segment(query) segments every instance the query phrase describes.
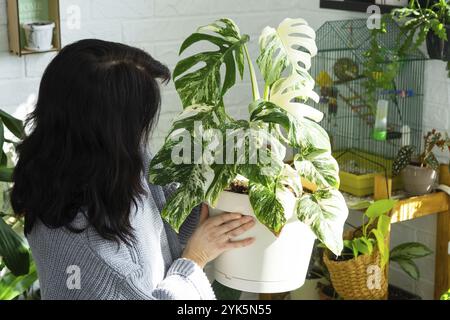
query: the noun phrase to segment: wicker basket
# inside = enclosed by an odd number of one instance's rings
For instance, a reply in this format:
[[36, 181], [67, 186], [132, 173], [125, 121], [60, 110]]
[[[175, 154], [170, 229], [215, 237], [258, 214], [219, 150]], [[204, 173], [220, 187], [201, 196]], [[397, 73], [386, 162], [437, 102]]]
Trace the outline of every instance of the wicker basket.
[[385, 269], [381, 272], [380, 289], [369, 289], [368, 282], [368, 270], [369, 266], [374, 265], [380, 266], [381, 258], [379, 251], [375, 250], [372, 255], [361, 255], [354, 259], [343, 261], [338, 261], [330, 260], [327, 252], [324, 253], [324, 262], [328, 269], [331, 277], [332, 284], [339, 296], [346, 300], [378, 300], [387, 299], [388, 293], [388, 284]]

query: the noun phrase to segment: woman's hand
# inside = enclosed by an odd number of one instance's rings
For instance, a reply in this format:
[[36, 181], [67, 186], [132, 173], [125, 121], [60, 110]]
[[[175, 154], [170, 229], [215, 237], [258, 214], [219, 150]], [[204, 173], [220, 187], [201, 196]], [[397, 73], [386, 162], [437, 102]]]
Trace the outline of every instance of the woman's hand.
[[209, 262], [213, 260], [225, 251], [236, 248], [245, 247], [253, 243], [255, 238], [249, 238], [238, 241], [229, 241], [242, 234], [254, 226], [255, 222], [253, 217], [244, 215], [237, 213], [225, 213], [218, 216], [209, 217], [208, 205], [203, 204], [201, 212], [199, 225], [187, 244], [182, 257], [193, 261], [203, 268]]

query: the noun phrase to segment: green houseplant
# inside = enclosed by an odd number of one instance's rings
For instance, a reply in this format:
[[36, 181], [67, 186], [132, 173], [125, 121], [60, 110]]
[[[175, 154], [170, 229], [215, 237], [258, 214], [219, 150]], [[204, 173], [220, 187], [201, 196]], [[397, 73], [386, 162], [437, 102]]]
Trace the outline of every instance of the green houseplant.
[[[264, 283], [256, 279], [248, 281], [255, 285], [254, 291], [263, 292], [288, 291], [303, 284], [315, 236], [336, 254], [340, 254], [343, 247], [342, 240], [343, 225], [348, 213], [344, 199], [338, 190], [339, 185], [338, 166], [331, 154], [331, 148], [328, 134], [316, 123], [323, 118], [322, 113], [306, 104], [309, 99], [318, 100], [318, 95], [313, 91], [314, 81], [308, 73], [311, 63], [311, 59], [317, 52], [314, 32], [303, 19], [285, 19], [277, 29], [269, 27], [264, 29], [259, 40], [260, 52], [257, 62], [265, 83], [263, 96], [260, 95], [256, 73], [247, 49], [248, 35], [242, 35], [234, 22], [228, 19], [222, 19], [209, 25], [201, 27], [184, 41], [180, 50], [180, 54], [200, 42], [213, 48], [209, 51], [199, 52], [181, 60], [174, 70], [174, 82], [184, 107], [183, 111], [174, 121], [164, 145], [151, 162], [149, 179], [152, 184], [164, 185], [177, 181], [180, 185], [173, 197], [169, 199], [161, 215], [177, 230], [194, 207], [204, 202], [221, 211], [228, 211], [221, 204], [231, 205], [230, 210], [255, 215], [260, 224], [254, 228], [265, 234], [266, 240], [258, 244], [259, 235], [252, 247], [262, 252], [272, 244], [271, 248], [281, 245], [277, 252], [281, 252], [285, 242], [297, 244], [286, 235], [292, 227], [308, 238], [303, 254], [307, 264], [297, 274], [303, 274], [295, 281], [291, 281], [290, 287], [261, 289], [257, 283]], [[244, 77], [246, 63], [250, 75], [253, 99], [248, 106], [248, 120], [236, 120], [227, 112], [223, 98], [236, 81], [237, 76]], [[252, 274], [264, 273], [270, 276], [280, 276], [290, 270], [266, 272], [267, 265], [248, 252], [238, 263], [240, 272], [248, 266], [254, 266]], [[223, 190], [230, 189], [237, 176], [247, 184], [241, 195]], [[287, 146], [292, 147], [296, 152], [292, 165], [283, 163]], [[313, 183], [319, 188], [314, 192], [307, 192], [302, 188], [301, 178]], [[240, 290], [249, 289], [244, 285], [229, 284], [223, 277], [221, 282]], [[274, 257], [272, 264], [286, 262], [286, 253], [278, 263]], [[233, 251], [240, 255], [246, 251], [240, 249]], [[237, 276], [227, 273], [228, 279]], [[292, 279], [287, 276], [285, 283]], [[216, 277], [224, 274], [216, 272]]]
[[[389, 259], [389, 252], [387, 243], [387, 237], [390, 227], [390, 220], [389, 213], [395, 204], [394, 200], [379, 200], [370, 205], [363, 216], [363, 222], [362, 226], [354, 231], [346, 233], [344, 243], [345, 249], [341, 256], [337, 256], [327, 251], [324, 254], [324, 261], [329, 271], [333, 286], [341, 298], [348, 299], [383, 299], [387, 297], [388, 289], [388, 285], [385, 271], [385, 267]], [[375, 283], [373, 287], [368, 287], [369, 269], [373, 274]]]
[[392, 11], [391, 15], [399, 20], [406, 34], [402, 46], [402, 50], [408, 50], [411, 46], [418, 47], [426, 40], [427, 50], [431, 59], [440, 59], [448, 61], [450, 57], [450, 53], [448, 50], [448, 25], [450, 21], [450, 7], [447, 0], [410, 0], [409, 4], [406, 8], [396, 9]]
[[[420, 279], [420, 270], [413, 260], [431, 255], [432, 251], [424, 245], [416, 242], [404, 243], [389, 251], [388, 237], [390, 228], [391, 219], [389, 215], [395, 204], [394, 200], [387, 199], [377, 201], [371, 204], [364, 213], [362, 226], [353, 231], [347, 232], [344, 241], [344, 251], [340, 257], [333, 256], [330, 252], [324, 252], [324, 261], [329, 271], [332, 284], [339, 296], [345, 299], [383, 299], [388, 297], [388, 293], [393, 295], [403, 293], [400, 289], [393, 286], [388, 287], [388, 282], [386, 276], [386, 266], [388, 261], [395, 262], [410, 277], [415, 280]], [[380, 284], [371, 288], [368, 284], [372, 278]], [[378, 271], [372, 267], [379, 267]]]
[[31, 257], [30, 251], [23, 238], [23, 220], [15, 218], [9, 204], [9, 196], [10, 184], [12, 180], [13, 164], [4, 150], [4, 144], [9, 144], [14, 146], [16, 143], [5, 138], [5, 127], [19, 140], [24, 136], [23, 122], [0, 110], [0, 144], [1, 148], [0, 159], [0, 186], [1, 190], [0, 221], [0, 300], [7, 300], [14, 299], [22, 295], [30, 297], [30, 289], [37, 279], [37, 274], [36, 269]]
[[413, 195], [419, 195], [428, 193], [432, 191], [437, 178], [437, 173], [439, 169], [439, 163], [433, 151], [436, 147], [442, 151], [446, 150], [450, 150], [450, 139], [447, 134], [443, 134], [433, 129], [424, 136], [424, 149], [417, 159], [413, 158], [416, 149], [415, 146], [405, 146], [400, 149], [393, 163], [392, 175], [395, 176], [402, 175], [403, 182], [405, 191]]

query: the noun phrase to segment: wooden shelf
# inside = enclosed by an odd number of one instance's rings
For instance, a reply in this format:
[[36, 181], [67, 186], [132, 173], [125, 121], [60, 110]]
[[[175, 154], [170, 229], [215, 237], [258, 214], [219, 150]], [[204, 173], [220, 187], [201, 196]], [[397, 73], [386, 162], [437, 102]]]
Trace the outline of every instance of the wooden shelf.
[[[443, 192], [437, 192], [426, 195], [406, 198], [398, 201], [391, 213], [391, 223], [399, 223], [412, 220], [433, 214], [437, 214], [437, 236], [435, 252], [436, 256], [435, 267], [435, 299], [439, 299], [441, 295], [450, 288], [450, 199], [449, 195]], [[385, 180], [385, 176], [377, 176], [375, 180], [374, 195], [374, 199], [381, 199], [391, 197], [392, 179]], [[447, 165], [441, 165], [440, 174], [440, 184], [450, 185], [450, 174]]]
[[[61, 33], [60, 10], [59, 0], [7, 0], [8, 31], [9, 37], [9, 44], [10, 52], [19, 56], [49, 52], [59, 51], [61, 48]], [[46, 51], [33, 51], [24, 49], [26, 41], [22, 24], [32, 22], [38, 22], [40, 21], [50, 21], [55, 23], [55, 27], [52, 42], [54, 49]]]
[[[374, 3], [359, 1], [351, 1], [347, 0], [343, 1], [329, 0], [320, 0], [320, 8], [332, 9], [339, 10], [350, 11], [363, 12], [367, 12], [367, 7], [374, 4]], [[381, 9], [381, 13], [390, 13], [394, 9], [400, 7], [387, 5], [382, 5], [376, 4]]]

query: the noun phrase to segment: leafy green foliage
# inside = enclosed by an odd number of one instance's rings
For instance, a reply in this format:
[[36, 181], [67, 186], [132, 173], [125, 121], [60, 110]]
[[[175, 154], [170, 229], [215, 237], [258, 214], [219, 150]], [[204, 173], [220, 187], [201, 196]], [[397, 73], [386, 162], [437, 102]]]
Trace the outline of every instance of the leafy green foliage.
[[396, 262], [400, 266], [403, 271], [409, 275], [412, 279], [417, 280], [420, 278], [420, 273], [419, 269], [413, 260], [414, 259], [422, 258], [432, 254], [432, 251], [427, 247], [420, 243], [413, 242], [409, 243], [405, 243], [398, 246], [391, 250], [390, 256], [390, 260]]
[[[322, 113], [306, 104], [309, 99], [318, 100], [318, 96], [314, 91], [314, 81], [308, 72], [312, 58], [317, 52], [314, 32], [303, 19], [285, 19], [277, 29], [266, 27], [260, 38], [261, 53], [258, 59], [258, 64], [265, 81], [264, 99], [260, 98], [258, 84], [246, 44], [248, 36], [241, 36], [238, 28], [230, 19], [222, 19], [200, 29], [185, 40], [181, 47], [180, 53], [198, 43], [213, 45], [217, 50], [197, 53], [181, 60], [175, 68], [174, 79], [184, 110], [174, 121], [164, 145], [151, 162], [149, 178], [151, 183], [162, 185], [177, 182], [181, 186], [168, 201], [161, 214], [177, 230], [194, 207], [204, 202], [214, 205], [220, 194], [239, 174], [249, 180], [249, 198], [257, 219], [276, 235], [280, 233], [290, 217], [295, 213], [299, 220], [310, 226], [319, 239], [337, 255], [342, 249], [342, 231], [348, 212], [343, 196], [337, 190], [339, 186], [338, 166], [331, 154], [331, 144], [326, 132], [317, 122], [323, 118]], [[237, 73], [243, 76], [245, 58], [248, 65], [252, 86], [253, 100], [249, 105], [249, 121], [235, 120], [226, 111], [223, 98], [226, 93], [235, 83]], [[313, 194], [303, 194], [301, 177], [316, 184], [320, 189]], [[286, 145], [297, 150], [294, 164], [285, 164]], [[295, 206], [295, 212], [288, 212], [293, 209], [285, 204], [291, 201]]]
[[363, 65], [364, 69], [363, 74], [366, 79], [363, 83], [363, 85], [366, 91], [366, 99], [371, 113], [374, 117], [376, 113], [376, 105], [378, 100], [377, 95], [377, 90], [381, 89], [388, 90], [392, 90], [396, 88], [395, 81], [400, 69], [399, 58], [401, 54], [395, 50], [391, 50], [386, 48], [379, 43], [379, 37], [387, 32], [386, 25], [386, 21], [390, 16], [384, 16], [381, 22], [383, 26], [379, 29], [373, 29], [371, 32], [370, 45], [369, 49], [363, 53], [365, 59]]
[[4, 111], [0, 109], [0, 177], [2, 197], [2, 211], [0, 215], [0, 270], [3, 274], [0, 278], [0, 300], [8, 300], [15, 299], [29, 289], [37, 279], [37, 273], [28, 248], [21, 233], [16, 231], [21, 225], [23, 221], [17, 219], [11, 216], [9, 205], [9, 194], [10, 182], [12, 182], [12, 175], [14, 168], [10, 166], [11, 161], [9, 161], [8, 156], [3, 150], [4, 143], [13, 143], [5, 139], [4, 133], [6, 127], [17, 139], [22, 139], [25, 135], [23, 123]]
[[13, 274], [17, 276], [27, 274], [29, 269], [29, 252], [24, 243], [22, 239], [10, 226], [6, 224], [4, 220], [0, 218], [0, 256], [3, 257], [3, 260], [6, 266]]
[[440, 300], [446, 300], [446, 301], [450, 300], [450, 288], [448, 291], [441, 296]]
[[12, 300], [18, 297], [24, 292], [29, 290], [33, 285], [38, 278], [35, 263], [34, 265], [34, 261], [30, 266], [29, 272], [23, 275], [19, 276], [15, 276], [11, 273], [6, 274], [5, 276], [0, 279], [0, 300]]
[[[175, 85], [182, 101], [184, 108], [196, 104], [206, 104], [214, 106], [219, 105], [224, 95], [236, 83], [236, 68], [242, 79], [244, 71], [244, 45], [249, 39], [248, 35], [241, 36], [238, 28], [233, 21], [226, 19], [222, 19], [206, 26], [200, 27], [197, 32], [188, 37], [183, 43], [180, 50], [180, 54], [193, 45], [199, 42], [207, 42], [217, 47], [217, 50], [198, 53], [182, 60], [178, 63], [174, 71]], [[225, 75], [222, 80], [221, 71], [222, 64], [225, 66]]]
[[340, 193], [334, 189], [320, 189], [313, 194], [305, 194], [298, 202], [296, 211], [298, 219], [308, 225], [309, 225], [320, 241], [327, 245], [327, 246], [334, 254], [339, 255], [342, 250], [342, 229], [341, 225], [345, 222], [346, 217], [342, 215], [342, 212], [346, 210], [345, 205], [345, 201]]
[[441, 39], [447, 41], [447, 35], [445, 27], [450, 21], [450, 8], [446, 0], [432, 1], [428, 1], [428, 5], [421, 6], [420, 2], [417, 0], [412, 0], [407, 7], [393, 10], [391, 16], [397, 19], [400, 23], [405, 35], [404, 38], [405, 39], [401, 46], [401, 52], [406, 52], [407, 50], [416, 49], [425, 41], [427, 34], [431, 31]]
[[366, 221], [364, 225], [361, 228], [363, 235], [344, 241], [344, 246], [351, 251], [353, 257], [356, 258], [360, 255], [371, 255], [376, 248], [380, 252], [381, 258], [381, 266], [383, 267], [389, 259], [389, 253], [386, 242], [386, 239], [390, 229], [390, 220], [389, 213], [395, 205], [396, 201], [390, 200], [378, 200], [370, 205], [366, 211], [364, 217]]

